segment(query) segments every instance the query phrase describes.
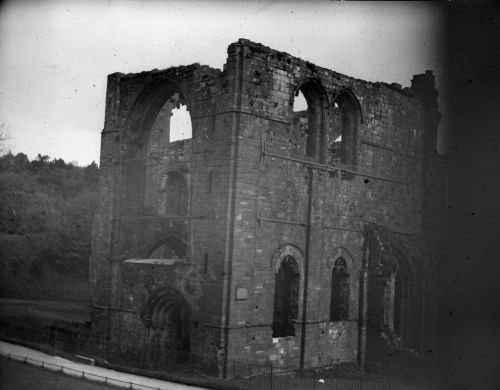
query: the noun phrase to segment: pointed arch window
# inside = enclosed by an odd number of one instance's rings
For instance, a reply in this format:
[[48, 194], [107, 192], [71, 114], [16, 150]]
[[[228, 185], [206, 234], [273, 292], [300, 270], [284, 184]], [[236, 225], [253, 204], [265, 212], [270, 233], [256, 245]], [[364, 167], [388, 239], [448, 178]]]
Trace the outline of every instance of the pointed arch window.
[[184, 259], [187, 254], [187, 246], [186, 242], [179, 237], [171, 235], [162, 240], [152, 249], [147, 257], [150, 259]]
[[[124, 168], [123, 173], [124, 179], [123, 203], [126, 213], [131, 214], [147, 213], [151, 215], [165, 213], [165, 199], [158, 201], [155, 191], [150, 190], [164, 184], [158, 168], [158, 162], [166, 159], [168, 150], [180, 150], [191, 142], [175, 142], [179, 140], [183, 141], [192, 138], [193, 131], [189, 109], [182, 93], [176, 84], [166, 80], [161, 81], [155, 81], [144, 87], [143, 91], [135, 101], [133, 111], [129, 119], [125, 139], [127, 152], [123, 160]], [[187, 207], [175, 208], [173, 215], [183, 215], [187, 213]]]
[[321, 85], [313, 79], [302, 84], [295, 92], [295, 97], [293, 103], [293, 112], [292, 123], [296, 131], [300, 132], [300, 136], [298, 139], [298, 147], [306, 157], [317, 159], [320, 157], [320, 144], [323, 138], [324, 106], [324, 96]]
[[165, 193], [166, 200], [165, 211], [166, 215], [184, 216], [188, 214], [188, 195], [187, 182], [185, 176], [181, 173], [177, 171], [171, 171], [163, 178], [161, 185], [161, 191]]
[[339, 321], [348, 319], [349, 313], [349, 296], [350, 292], [349, 285], [350, 280], [346, 260], [340, 256], [335, 262], [333, 269], [332, 267], [331, 284], [331, 291], [330, 314], [330, 321]]
[[349, 91], [344, 91], [338, 95], [334, 101], [332, 109], [331, 126], [328, 132], [327, 138], [328, 148], [328, 163], [340, 163], [352, 168], [356, 167], [357, 163], [358, 126], [360, 119], [360, 113], [359, 104], [353, 94]]
[[178, 92], [175, 92], [165, 101], [158, 113], [153, 123], [148, 136], [148, 155], [153, 156], [159, 156], [166, 149], [168, 149], [170, 144], [177, 141], [184, 140], [192, 138], [192, 124], [190, 114], [187, 106], [184, 100]]
[[283, 259], [275, 278], [275, 291], [274, 302], [273, 323], [272, 327], [273, 331], [273, 337], [278, 337], [295, 336], [295, 331], [294, 322], [298, 319], [299, 275], [298, 266], [295, 258], [288, 256]]

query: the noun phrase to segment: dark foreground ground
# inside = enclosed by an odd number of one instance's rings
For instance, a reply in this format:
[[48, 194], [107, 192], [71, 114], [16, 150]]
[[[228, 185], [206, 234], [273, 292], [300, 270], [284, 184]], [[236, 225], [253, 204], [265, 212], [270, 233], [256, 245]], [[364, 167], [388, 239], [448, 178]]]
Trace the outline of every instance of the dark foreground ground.
[[[115, 362], [111, 367], [125, 372], [198, 386], [222, 389], [234, 388], [247, 389], [290, 390], [312, 390], [331, 389], [354, 390], [393, 390], [400, 389], [411, 390], [436, 389], [435, 381], [419, 376], [417, 366], [407, 374], [394, 369], [380, 374], [362, 375], [355, 371], [339, 368], [334, 372], [330, 370], [296, 372], [285, 370], [272, 376], [249, 377], [248, 371], [270, 368], [262, 366], [255, 367], [249, 362], [232, 361], [228, 369], [233, 380], [225, 380], [209, 377], [195, 364], [190, 366], [169, 367], [168, 371], [153, 371], [143, 367], [145, 362], [128, 360], [125, 364], [120, 364], [113, 352], [113, 345], [108, 344], [107, 355], [95, 355], [103, 362]], [[92, 340], [85, 338], [90, 320], [88, 303], [81, 301], [53, 301], [17, 300], [0, 298], [0, 336], [3, 340], [37, 349], [47, 353], [61, 356], [71, 359], [72, 354], [92, 356]], [[68, 377], [54, 372], [46, 372], [38, 368], [0, 359], [1, 365], [0, 389], [85, 389], [107, 389], [114, 388], [80, 379]], [[59, 332], [42, 330], [57, 324]], [[409, 360], [402, 367], [412, 366]]]
[[4, 358], [0, 358], [0, 388], [3, 390], [105, 390], [116, 389], [116, 387], [107, 386], [102, 384], [98, 384], [84, 379], [74, 378], [57, 372], [53, 372], [48, 370], [17, 362], [10, 361]]

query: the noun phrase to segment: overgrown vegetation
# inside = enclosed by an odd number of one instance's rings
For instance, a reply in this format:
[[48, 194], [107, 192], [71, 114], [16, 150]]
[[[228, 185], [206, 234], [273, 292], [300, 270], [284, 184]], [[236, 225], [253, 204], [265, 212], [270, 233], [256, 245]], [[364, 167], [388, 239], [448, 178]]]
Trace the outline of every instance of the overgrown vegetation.
[[13, 156], [10, 152], [0, 158], [0, 297], [31, 299], [54, 299], [87, 300], [88, 260], [90, 252], [91, 226], [97, 199], [98, 168], [95, 162], [86, 167], [79, 167], [60, 159], [50, 160], [48, 156], [39, 155], [31, 162], [23, 152]]

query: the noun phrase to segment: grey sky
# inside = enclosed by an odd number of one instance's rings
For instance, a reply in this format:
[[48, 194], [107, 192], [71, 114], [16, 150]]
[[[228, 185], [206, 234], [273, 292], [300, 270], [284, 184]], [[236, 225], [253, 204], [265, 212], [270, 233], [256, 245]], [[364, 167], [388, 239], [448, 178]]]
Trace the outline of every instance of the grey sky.
[[239, 38], [246, 38], [348, 75], [371, 81], [396, 82], [409, 87], [412, 75], [432, 69], [441, 84], [440, 44], [442, 21], [440, 7], [433, 3], [403, 2], [295, 2], [261, 1], [250, 2], [192, 1], [76, 1], [7, 2], [2, 5], [0, 16], [0, 120], [10, 133], [9, 147], [15, 153], [22, 151], [32, 159], [39, 153], [87, 164], [99, 158], [100, 135], [103, 125], [106, 75], [115, 72], [136, 72], [197, 62], [221, 69], [225, 61], [227, 46]]

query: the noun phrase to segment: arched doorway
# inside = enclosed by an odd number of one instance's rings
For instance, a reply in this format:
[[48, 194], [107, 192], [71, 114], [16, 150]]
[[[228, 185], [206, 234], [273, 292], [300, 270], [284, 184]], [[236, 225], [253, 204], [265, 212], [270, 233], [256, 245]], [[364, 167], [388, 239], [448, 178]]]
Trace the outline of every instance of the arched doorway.
[[147, 359], [148, 366], [158, 369], [188, 360], [190, 351], [191, 312], [189, 306], [179, 291], [172, 288], [161, 288], [154, 291], [150, 296], [142, 312], [142, 318], [145, 324], [146, 330], [144, 359]]
[[366, 361], [372, 367], [379, 365], [389, 368], [389, 360], [393, 364], [397, 364], [399, 357], [421, 351], [423, 320], [422, 312], [423, 308], [423, 290], [417, 274], [418, 270], [410, 258], [403, 253], [403, 245], [382, 228], [374, 228], [364, 235], [368, 243], [368, 274], [366, 320]]

